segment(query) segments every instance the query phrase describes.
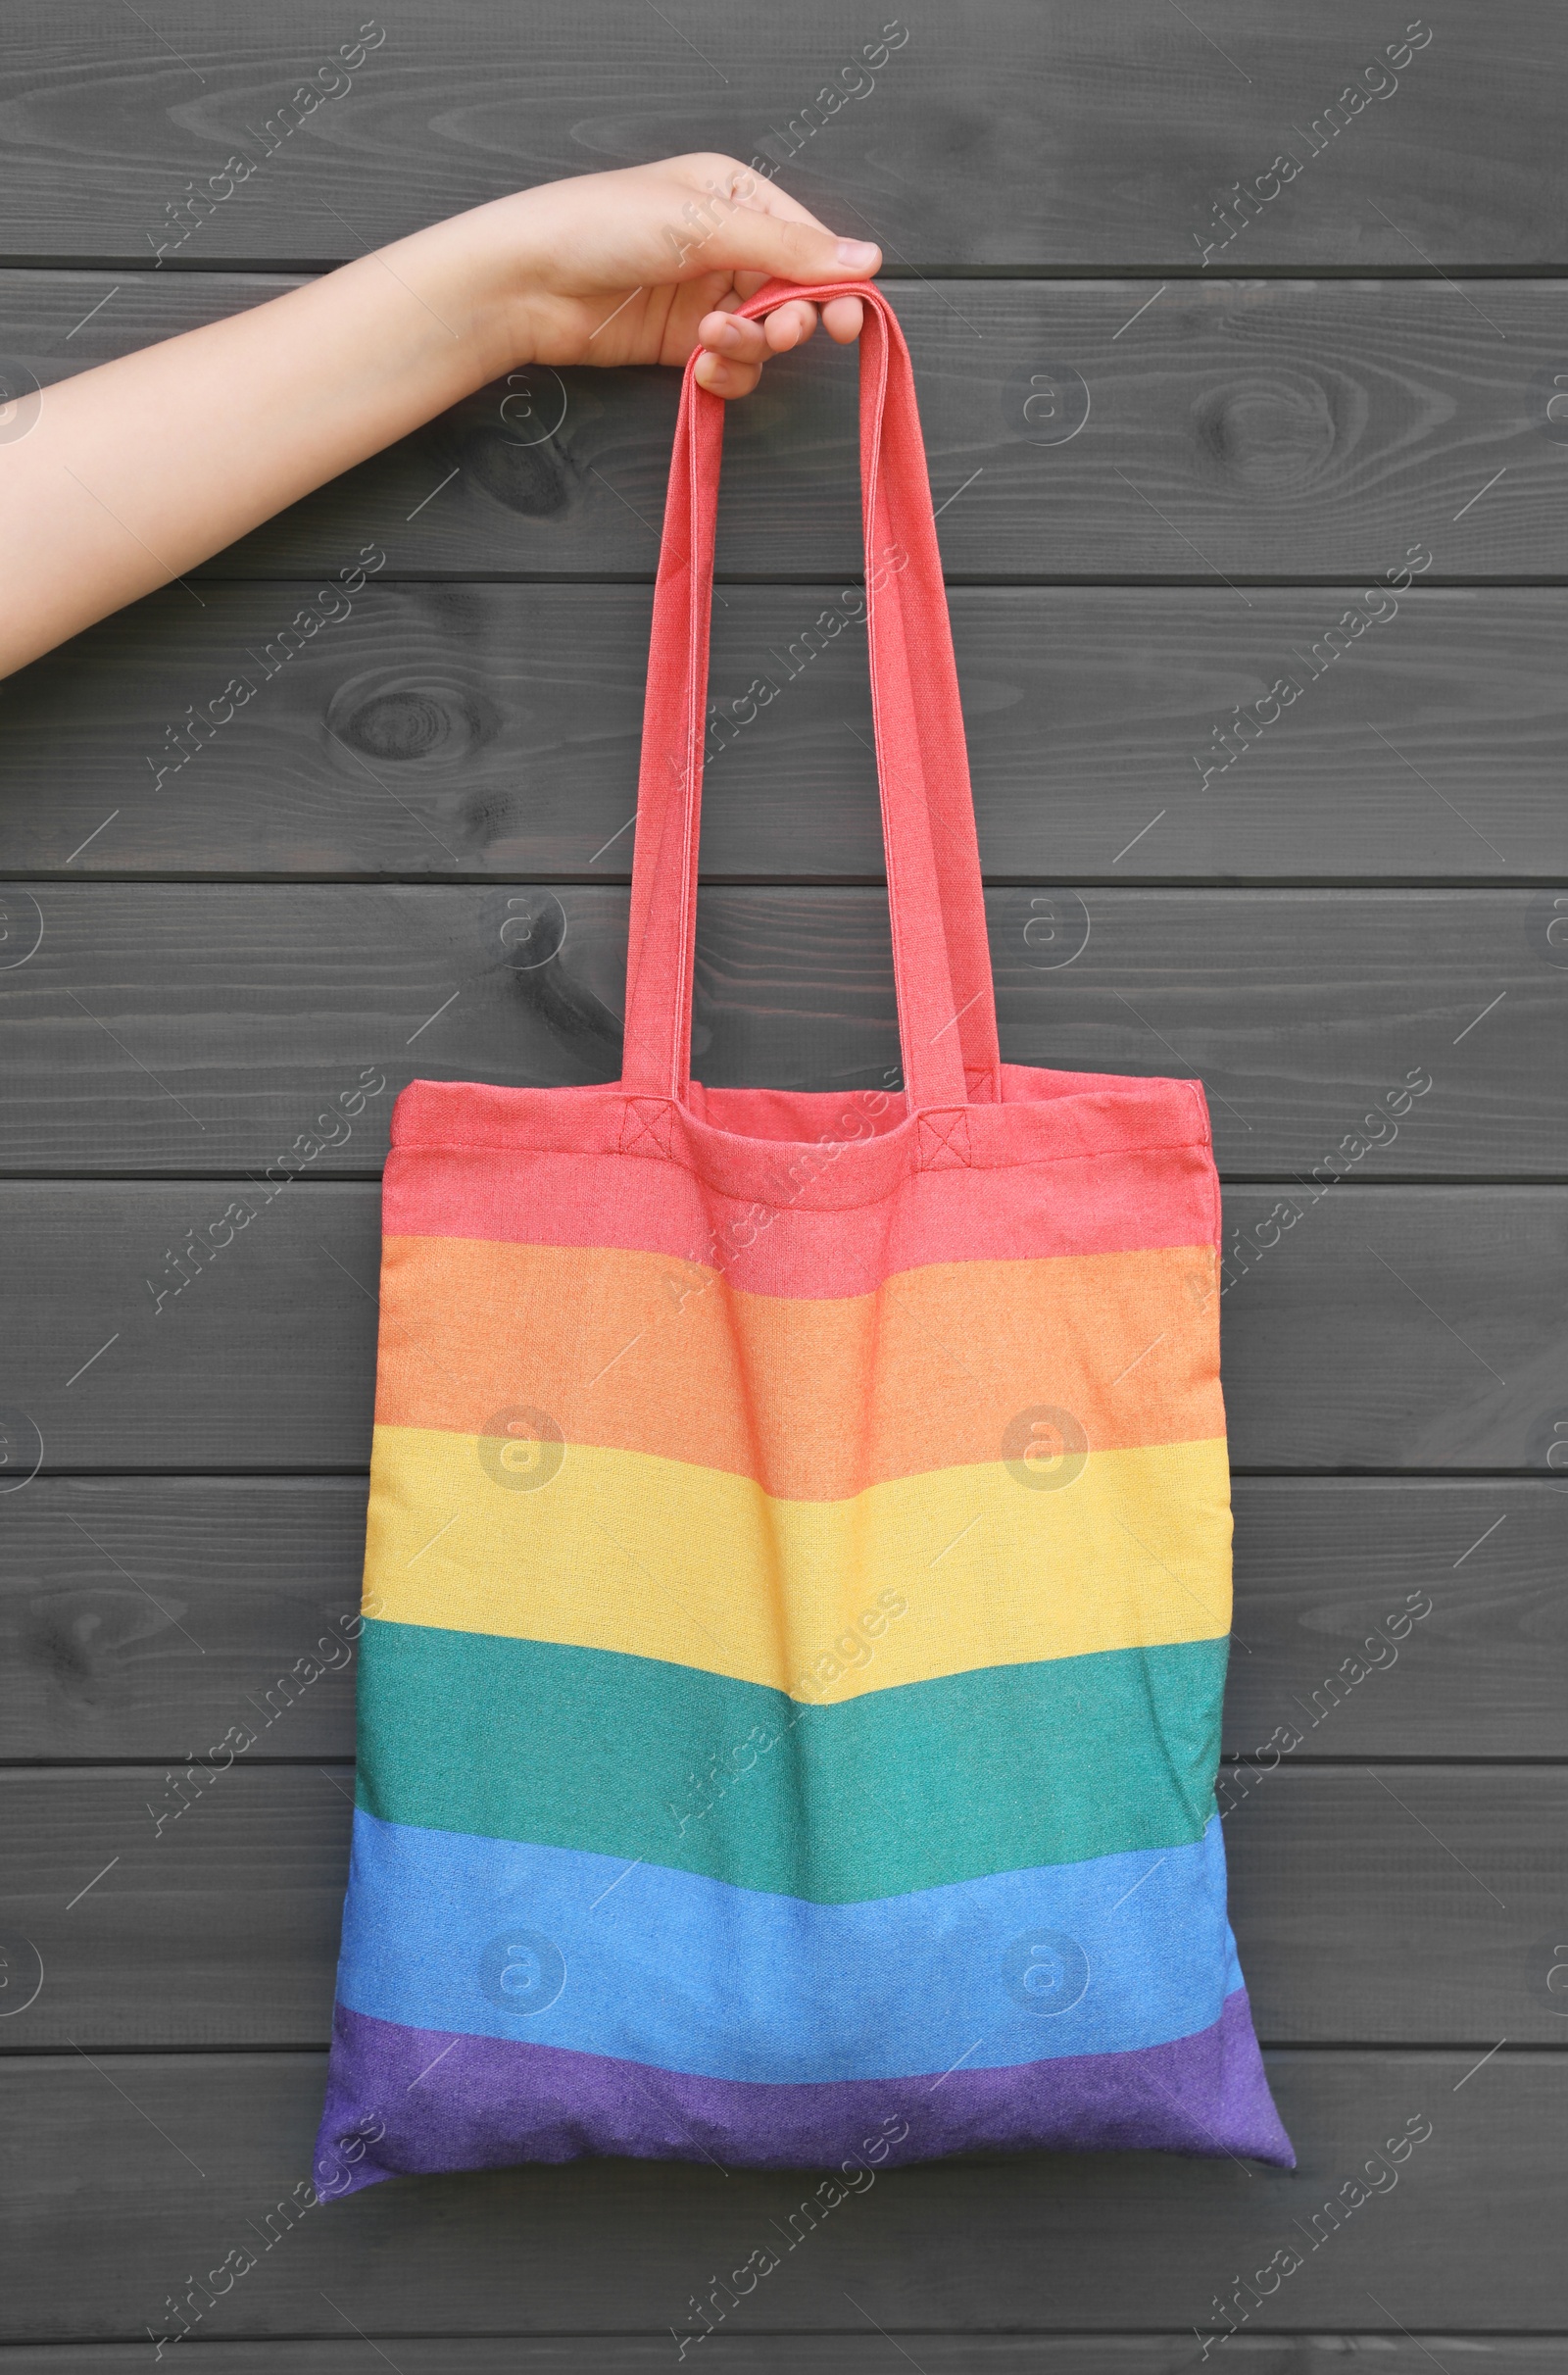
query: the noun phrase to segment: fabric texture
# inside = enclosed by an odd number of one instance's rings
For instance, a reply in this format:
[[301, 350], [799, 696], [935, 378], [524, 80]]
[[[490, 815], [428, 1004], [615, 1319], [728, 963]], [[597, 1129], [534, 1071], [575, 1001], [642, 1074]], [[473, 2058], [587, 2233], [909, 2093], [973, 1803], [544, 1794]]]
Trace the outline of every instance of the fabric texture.
[[881, 292], [846, 282], [862, 299], [861, 445], [871, 670], [904, 1076], [833, 1093], [707, 1088], [689, 1078], [702, 733], [722, 407], [686, 373], [655, 607], [632, 892], [625, 1055], [616, 1084], [546, 1091], [415, 1081], [398, 1101], [385, 1184], [380, 1335], [362, 1645], [358, 1796], [319, 2170], [334, 2194], [393, 2176], [608, 2152], [851, 2170], [973, 2149], [1137, 2148], [1294, 2161], [1267, 2089], [1229, 1925], [1215, 1776], [1230, 1619], [1230, 1491], [1218, 1368], [1217, 1183], [1200, 1086], [1003, 1065], [951, 640], [907, 353]]

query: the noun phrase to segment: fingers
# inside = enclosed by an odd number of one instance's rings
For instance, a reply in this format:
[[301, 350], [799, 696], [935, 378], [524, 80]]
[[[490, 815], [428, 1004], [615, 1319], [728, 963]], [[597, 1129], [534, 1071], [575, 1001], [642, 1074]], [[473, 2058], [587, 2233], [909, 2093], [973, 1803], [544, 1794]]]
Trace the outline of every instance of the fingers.
[[761, 375], [761, 365], [744, 365], [726, 360], [709, 352], [699, 358], [695, 373], [698, 384], [716, 396], [729, 400], [746, 396], [754, 391]]
[[783, 220], [808, 224], [825, 232], [827, 226], [777, 183], [743, 170], [732, 178], [731, 193], [738, 201]]
[[[727, 397], [751, 393], [760, 378], [761, 366], [774, 355], [787, 352], [806, 341], [816, 327], [817, 310], [805, 300], [795, 300], [774, 310], [761, 321], [741, 321], [723, 309], [708, 314], [699, 325], [698, 338], [708, 352], [698, 363], [698, 383], [714, 393]], [[861, 309], [858, 300], [839, 301], [854, 308], [858, 326]]]
[[729, 399], [751, 394], [760, 380], [761, 365], [770, 351], [761, 322], [736, 321], [728, 312], [718, 311], [707, 315], [699, 325], [698, 338], [707, 351], [700, 357], [696, 372], [698, 383], [714, 395]]
[[773, 354], [787, 351], [809, 336], [815, 325], [815, 310], [803, 301], [781, 308], [763, 321], [739, 321], [723, 310], [709, 314], [699, 325], [699, 342], [709, 351], [700, 358], [697, 372], [698, 383], [725, 399], [751, 393], [758, 383], [762, 366]]
[[822, 322], [830, 337], [837, 343], [848, 343], [858, 338], [863, 325], [864, 309], [860, 300], [856, 298], [831, 299], [822, 311]]
[[699, 324], [698, 340], [718, 358], [742, 365], [760, 365], [766, 360], [769, 349], [764, 323], [757, 321], [739, 321], [726, 310], [708, 314]]
[[[714, 178], [701, 209], [702, 235], [693, 241], [676, 277], [689, 278], [713, 270], [779, 277], [808, 285], [814, 281], [868, 277], [881, 268], [881, 250], [869, 241], [839, 238], [779, 190], [737, 167]], [[726, 165], [727, 160], [693, 160], [702, 167]]]
[[692, 188], [701, 188], [708, 196], [719, 192], [733, 201], [789, 222], [806, 224], [825, 232], [828, 227], [782, 187], [735, 160], [718, 154], [698, 154], [670, 161], [671, 166]]
[[775, 354], [790, 351], [810, 336], [816, 324], [816, 309], [806, 300], [793, 300], [776, 308], [764, 318], [762, 324], [769, 349]]
[[[786, 192], [731, 160], [714, 155], [675, 160], [675, 169], [689, 186], [703, 188], [702, 234], [682, 260], [681, 278], [698, 277], [698, 270], [729, 274], [736, 294], [702, 319], [697, 335], [704, 350], [695, 371], [700, 386], [727, 399], [752, 393], [768, 359], [805, 343], [816, 326], [818, 309], [806, 299], [789, 300], [759, 322], [734, 320], [730, 307], [749, 298], [771, 276], [808, 285], [825, 280], [868, 277], [881, 268], [881, 252], [872, 242], [839, 238]], [[852, 343], [863, 327], [863, 306], [858, 298], [837, 298], [821, 309], [824, 325], [836, 343]]]
[[[803, 298], [777, 307], [761, 320], [739, 320], [727, 309], [710, 312], [698, 325], [699, 342], [726, 360], [747, 364], [766, 362], [770, 354], [786, 353], [806, 341], [816, 327], [817, 310]], [[832, 300], [825, 314], [839, 316], [840, 327], [832, 333], [843, 342], [858, 333], [863, 310], [858, 300]]]

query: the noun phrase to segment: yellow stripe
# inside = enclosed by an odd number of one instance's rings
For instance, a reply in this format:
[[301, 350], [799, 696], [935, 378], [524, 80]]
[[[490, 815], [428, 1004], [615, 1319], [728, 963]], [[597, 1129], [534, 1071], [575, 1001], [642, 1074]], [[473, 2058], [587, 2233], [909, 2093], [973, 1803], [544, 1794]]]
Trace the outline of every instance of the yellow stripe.
[[1019, 1481], [1023, 1463], [956, 1466], [873, 1486], [851, 1500], [823, 1503], [773, 1500], [752, 1480], [640, 1453], [569, 1445], [507, 1451], [513, 1482], [497, 1481], [497, 1440], [379, 1426], [374, 1436], [366, 1576], [367, 1611], [393, 1621], [619, 1652], [678, 1663], [824, 1702], [988, 1666], [1224, 1636], [1230, 1627], [1230, 1486], [1224, 1440], [1089, 1453], [1066, 1483]]

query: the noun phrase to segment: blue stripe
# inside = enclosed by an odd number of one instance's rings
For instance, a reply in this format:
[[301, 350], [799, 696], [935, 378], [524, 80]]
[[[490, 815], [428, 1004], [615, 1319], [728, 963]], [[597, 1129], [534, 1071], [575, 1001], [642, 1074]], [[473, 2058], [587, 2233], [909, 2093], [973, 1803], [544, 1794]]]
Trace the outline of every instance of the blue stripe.
[[337, 1991], [345, 2006], [379, 2019], [430, 2030], [524, 2040], [704, 2076], [768, 2082], [824, 2082], [1002, 2066], [1162, 2045], [1211, 2026], [1241, 1979], [1227, 1922], [1223, 1851], [1217, 1814], [1198, 1844], [998, 1875], [873, 1902], [819, 1905], [615, 1857], [386, 1823], [359, 1809]]

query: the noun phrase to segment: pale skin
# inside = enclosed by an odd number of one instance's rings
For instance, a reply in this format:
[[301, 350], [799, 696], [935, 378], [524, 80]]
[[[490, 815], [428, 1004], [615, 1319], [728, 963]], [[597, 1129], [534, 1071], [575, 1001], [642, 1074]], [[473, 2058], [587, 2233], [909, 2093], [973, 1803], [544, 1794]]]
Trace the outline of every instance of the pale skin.
[[[882, 259], [876, 246], [840, 238], [778, 188], [722, 154], [697, 155], [539, 186], [448, 220], [361, 258], [279, 298], [47, 387], [31, 431], [0, 449], [0, 674], [9, 673], [122, 606], [178, 577], [274, 515], [486, 384], [529, 365], [682, 365], [700, 345], [699, 381], [726, 400], [752, 392], [767, 361], [812, 334], [819, 308], [791, 300], [756, 323], [730, 317], [770, 276], [806, 284], [874, 274]], [[819, 309], [824, 328], [841, 344], [860, 333], [860, 301], [839, 297]]]

